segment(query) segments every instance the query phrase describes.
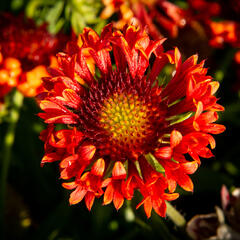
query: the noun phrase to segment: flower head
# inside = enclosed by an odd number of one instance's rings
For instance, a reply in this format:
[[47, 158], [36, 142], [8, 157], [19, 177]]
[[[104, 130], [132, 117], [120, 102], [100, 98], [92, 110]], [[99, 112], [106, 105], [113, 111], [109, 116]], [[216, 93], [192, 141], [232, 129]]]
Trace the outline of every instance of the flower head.
[[[55, 36], [48, 33], [46, 24], [44, 24], [39, 27], [30, 19], [24, 19], [23, 15], [14, 16], [10, 14], [4, 13], [0, 15], [0, 26], [1, 34], [0, 43], [2, 54], [6, 57], [14, 57], [20, 60], [22, 63], [24, 70], [30, 70], [35, 67], [42, 64], [47, 66], [50, 62], [49, 55], [53, 54], [60, 48], [62, 48], [66, 41], [59, 41]], [[67, 37], [62, 36], [63, 40]]]
[[66, 37], [62, 35], [62, 41], [47, 32], [46, 25], [38, 27], [30, 20], [26, 20], [22, 15], [16, 16], [4, 13], [0, 15], [0, 55], [1, 53], [0, 62], [0, 97], [2, 97], [8, 93], [13, 87], [17, 87], [25, 96], [30, 97], [36, 96], [36, 94], [42, 91], [42, 82], [41, 78], [48, 76], [46, 68], [50, 65], [54, 65], [54, 59], [53, 55], [65, 44]]
[[136, 1], [132, 0], [102, 0], [105, 7], [100, 16], [104, 19], [111, 17], [114, 13], [118, 13], [118, 21], [114, 22], [114, 26], [119, 29], [122, 29], [125, 24], [135, 24], [143, 27], [147, 26], [150, 36], [155, 39], [159, 38], [163, 35], [167, 34], [171, 37], [177, 37], [178, 33], [178, 29], [184, 27], [186, 23], [186, 14], [184, 10], [169, 1], [163, 0], [152, 0], [148, 1], [144, 0], [140, 0]]
[[210, 30], [211, 34], [210, 39], [210, 44], [215, 47], [221, 47], [226, 43], [231, 45], [234, 47], [239, 47], [240, 45], [239, 37], [240, 33], [240, 24], [237, 22], [233, 21], [229, 21], [225, 20], [227, 21], [214, 22], [210, 22]]
[[[91, 28], [86, 28], [80, 36], [81, 41], [69, 43], [66, 52], [58, 54], [59, 68], [51, 70], [51, 77], [44, 78], [44, 86], [46, 90], [36, 97], [43, 112], [38, 114], [48, 124], [48, 128], [42, 132], [41, 138], [45, 143], [45, 154], [41, 163], [60, 161], [61, 178], [68, 182], [62, 185], [69, 189], [74, 189], [70, 197], [70, 204], [76, 204], [84, 198], [88, 209], [91, 209], [94, 199], [103, 195], [103, 205], [113, 202], [116, 209], [121, 207], [125, 199], [131, 200], [138, 189], [144, 198], [137, 207], [144, 205], [145, 212], [150, 218], [152, 208], [161, 216], [165, 216], [166, 210], [166, 202], [178, 198], [178, 193], [174, 193], [177, 184], [187, 191], [193, 191], [193, 183], [188, 175], [195, 172], [200, 163], [200, 157], [209, 158], [213, 156], [210, 149], [215, 147], [215, 141], [211, 134], [218, 134], [225, 130], [224, 126], [214, 123], [217, 119], [217, 111], [222, 111], [223, 107], [217, 103], [217, 98], [213, 95], [220, 85], [207, 75], [207, 69], [203, 67], [204, 62], [198, 63], [196, 54], [182, 63], [181, 54], [177, 48], [165, 53], [162, 46], [164, 39], [152, 41], [144, 30], [130, 26], [124, 28], [123, 32], [113, 31], [111, 25], [106, 25], [100, 37]], [[175, 69], [169, 81], [160, 74], [166, 65], [172, 65]], [[59, 131], [54, 129], [56, 124], [62, 124], [67, 127]]]

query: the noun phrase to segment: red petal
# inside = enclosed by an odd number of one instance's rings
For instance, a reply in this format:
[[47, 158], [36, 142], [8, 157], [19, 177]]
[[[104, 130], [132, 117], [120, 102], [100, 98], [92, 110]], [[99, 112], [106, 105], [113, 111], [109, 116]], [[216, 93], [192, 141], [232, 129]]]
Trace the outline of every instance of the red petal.
[[170, 143], [171, 147], [172, 148], [176, 147], [182, 140], [182, 135], [179, 131], [173, 130], [171, 133], [170, 139]]
[[79, 203], [84, 197], [86, 195], [87, 191], [88, 190], [84, 189], [80, 186], [76, 188], [76, 190], [71, 193], [70, 197], [69, 202], [71, 205]]
[[152, 205], [151, 197], [147, 197], [144, 201], [144, 210], [148, 219], [149, 218], [151, 217]]
[[213, 134], [219, 134], [225, 131], [226, 129], [227, 128], [223, 125], [219, 124], [208, 124], [207, 126], [202, 128], [201, 130], [205, 132], [207, 132]]
[[39, 113], [38, 116], [46, 121], [45, 122], [45, 123], [52, 124], [52, 123], [69, 124], [76, 124], [78, 122], [76, 116], [75, 118], [75, 114], [71, 114], [67, 115], [68, 114], [63, 114], [56, 112], [52, 112], [54, 113]]
[[84, 81], [85, 82], [90, 86], [94, 79], [89, 69], [87, 64], [86, 57], [84, 55], [83, 51], [84, 49], [82, 48], [80, 49], [75, 62], [75, 68], [74, 66], [75, 73], [77, 73], [79, 77], [83, 79]]
[[180, 175], [177, 179], [178, 184], [184, 189], [184, 190], [193, 192], [193, 183], [189, 176], [185, 174], [180, 174]]
[[100, 176], [99, 177], [103, 176], [103, 175], [105, 168], [105, 163], [104, 159], [101, 158], [97, 160], [93, 165], [91, 169], [91, 173], [96, 176]]
[[112, 202], [114, 193], [114, 189], [112, 183], [109, 183], [106, 189], [104, 194], [103, 205], [106, 205]]
[[120, 161], [117, 161], [114, 166], [112, 171], [112, 175], [113, 179], [125, 179], [127, 174], [126, 175], [126, 171], [123, 165]]
[[92, 159], [95, 153], [96, 149], [97, 148], [93, 145], [87, 145], [85, 146], [81, 146], [78, 151], [79, 155], [79, 157], [80, 161], [84, 161], [84, 162], [86, 161], [87, 162]]
[[122, 206], [124, 202], [124, 198], [120, 192], [116, 190], [115, 190], [113, 198], [113, 202], [116, 209], [118, 210]]
[[195, 119], [197, 119], [203, 111], [204, 109], [203, 108], [203, 104], [200, 100], [197, 104], [197, 108], [196, 111], [194, 118]]
[[191, 162], [189, 162], [183, 163], [181, 165], [181, 169], [187, 174], [192, 174], [196, 171], [198, 167], [198, 163], [195, 161]]
[[181, 65], [181, 54], [178, 48], [176, 46], [174, 50], [169, 50], [171, 51], [166, 52], [166, 56], [168, 57], [170, 63], [172, 64], [176, 64], [176, 69], [180, 67]]
[[106, 179], [102, 182], [101, 187], [106, 187], [112, 182], [112, 178], [108, 178]]
[[165, 146], [167, 147], [162, 147], [156, 150], [155, 154], [154, 155], [158, 158], [166, 159], [170, 159], [172, 155], [172, 149], [173, 148], [169, 147]]
[[87, 192], [86, 196], [85, 197], [85, 203], [89, 211], [90, 211], [94, 202], [95, 198], [95, 197], [94, 193], [90, 192]]
[[158, 215], [162, 217], [165, 217], [166, 215], [166, 203], [161, 199], [157, 199], [153, 201], [153, 208]]
[[60, 160], [60, 156], [58, 154], [54, 153], [47, 153], [47, 155], [46, 153], [42, 159], [41, 164], [42, 167], [45, 163], [50, 162], [58, 161]]
[[48, 111], [53, 111], [57, 110], [61, 112], [67, 112], [67, 109], [66, 108], [55, 103], [47, 100], [42, 100], [44, 101], [41, 101], [39, 105], [41, 109], [47, 112]]
[[62, 183], [62, 186], [67, 189], [70, 190], [71, 190], [77, 187], [78, 185], [77, 186], [76, 182], [70, 182], [66, 183]]
[[76, 92], [71, 89], [65, 89], [62, 93], [63, 96], [67, 102], [67, 104], [73, 108], [77, 109], [77, 107], [78, 109], [81, 102], [81, 100], [79, 96]]
[[168, 201], [172, 201], [178, 198], [179, 196], [179, 194], [178, 193], [174, 193], [168, 194], [170, 193], [164, 193], [163, 196], [164, 199]]
[[168, 188], [170, 193], [171, 191], [171, 193], [175, 191], [176, 189], [176, 185], [177, 187], [176, 181], [171, 178], [168, 178], [167, 176]]
[[79, 157], [78, 154], [74, 154], [76, 155], [72, 155], [65, 158], [61, 161], [60, 166], [62, 168], [66, 168], [72, 165], [74, 161], [75, 162]]

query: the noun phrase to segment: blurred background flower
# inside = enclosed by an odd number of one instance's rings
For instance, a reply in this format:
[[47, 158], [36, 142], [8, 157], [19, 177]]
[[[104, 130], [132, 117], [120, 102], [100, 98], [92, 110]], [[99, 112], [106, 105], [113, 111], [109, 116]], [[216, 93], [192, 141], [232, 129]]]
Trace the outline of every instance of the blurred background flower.
[[194, 216], [187, 224], [187, 231], [189, 235], [190, 235], [192, 239], [216, 239], [223, 240], [228, 239], [235, 240], [240, 239], [240, 230], [239, 226], [240, 216], [240, 189], [238, 188], [234, 189], [230, 195], [225, 185], [221, 188], [221, 197], [222, 209], [216, 206], [216, 213], [212, 213], [208, 214]]
[[1, 98], [14, 87], [17, 87], [26, 97], [34, 97], [42, 88], [42, 77], [48, 76], [46, 67], [56, 64], [55, 55], [59, 49], [64, 47], [67, 38], [63, 35], [55, 36], [50, 34], [47, 30], [45, 25], [37, 27], [33, 21], [29, 19], [25, 19], [23, 15], [16, 16], [9, 14], [1, 14], [0, 19], [0, 29], [1, 35], [0, 39], [1, 63], [1, 80], [0, 89], [9, 89], [7, 91], [2, 90]]

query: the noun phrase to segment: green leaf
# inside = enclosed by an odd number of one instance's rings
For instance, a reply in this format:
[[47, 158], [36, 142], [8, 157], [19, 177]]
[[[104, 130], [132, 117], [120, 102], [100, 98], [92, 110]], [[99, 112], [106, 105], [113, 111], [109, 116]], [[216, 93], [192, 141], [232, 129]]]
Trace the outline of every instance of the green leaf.
[[71, 24], [75, 33], [77, 33], [77, 34], [82, 32], [83, 28], [87, 25], [86, 24], [83, 17], [77, 12], [75, 11], [73, 11], [71, 18]]
[[72, 9], [71, 11], [71, 7], [68, 3], [65, 7], [64, 11], [65, 17], [67, 20], [70, 20]]
[[169, 121], [171, 121], [170, 125], [172, 125], [182, 122], [191, 117], [193, 113], [191, 112], [187, 112], [185, 113], [173, 116], [167, 119]]
[[25, 13], [28, 18], [34, 18], [35, 14], [36, 11], [39, 6], [41, 6], [42, 2], [41, 0], [33, 0], [29, 2], [26, 7]]
[[99, 34], [100, 34], [103, 28], [106, 24], [106, 20], [100, 19], [98, 17], [97, 22], [97, 23], [95, 27], [95, 31]]
[[50, 23], [51, 24], [56, 23], [61, 15], [63, 11], [64, 5], [64, 1], [58, 1], [48, 12], [48, 14], [46, 16], [46, 21]]
[[164, 167], [160, 164], [154, 156], [150, 153], [149, 153], [145, 155], [145, 157], [149, 164], [157, 171], [161, 173], [164, 173], [165, 171]]
[[57, 22], [58, 23], [56, 23], [49, 25], [49, 32], [53, 34], [57, 34], [62, 28], [65, 22], [65, 19], [64, 18], [60, 18]]
[[11, 5], [11, 9], [14, 11], [19, 10], [23, 5], [24, 4], [24, 0], [12, 0]]

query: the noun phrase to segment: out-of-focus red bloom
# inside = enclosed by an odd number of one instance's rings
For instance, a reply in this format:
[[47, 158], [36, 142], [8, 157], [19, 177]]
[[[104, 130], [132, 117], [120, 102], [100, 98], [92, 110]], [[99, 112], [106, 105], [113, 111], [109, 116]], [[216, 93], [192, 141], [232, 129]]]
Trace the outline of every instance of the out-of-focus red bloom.
[[[184, 9], [166, 0], [150, 0], [152, 1], [140, 0], [136, 1], [132, 0], [102, 0], [105, 7], [100, 16], [105, 19], [110, 18], [112, 15], [117, 14], [117, 21], [113, 23], [117, 29], [122, 29], [125, 24], [133, 24], [137, 26], [146, 27], [147, 30], [152, 39], [157, 39], [164, 36], [172, 38], [176, 38], [180, 29], [187, 28], [186, 33], [182, 31], [182, 34], [187, 36], [180, 36], [180, 41], [182, 40], [186, 45], [190, 45], [195, 41], [197, 45], [201, 44], [201, 41], [208, 39], [210, 46], [217, 48], [221, 47], [226, 43], [231, 45], [234, 47], [239, 47], [240, 27], [238, 21], [230, 20], [232, 16], [224, 16], [226, 15], [224, 7], [226, 3], [216, 2], [218, 1], [196, 0], [187, 0], [187, 7]], [[232, 0], [231, 4], [236, 12], [238, 11], [238, 5]], [[222, 21], [215, 21], [214, 17], [222, 18]], [[199, 41], [190, 39], [192, 38], [199, 38]], [[189, 35], [191, 31], [192, 35]]]
[[233, 21], [227, 21], [215, 22], [211, 21], [209, 26], [210, 26], [211, 33], [210, 44], [215, 47], [221, 47], [226, 43], [231, 45], [234, 47], [240, 47], [240, 24], [237, 23]]
[[235, 13], [240, 14], [240, 2], [237, 0], [230, 0], [230, 4], [232, 8], [235, 12]]
[[232, 87], [232, 89], [235, 93], [236, 92], [240, 90], [240, 50], [239, 50], [237, 51], [236, 52], [234, 58], [234, 68], [236, 72], [235, 82], [234, 83]]
[[[200, 158], [209, 158], [213, 156], [211, 151], [215, 146], [215, 141], [212, 134], [219, 134], [225, 130], [225, 126], [213, 123], [217, 120], [217, 111], [224, 111], [223, 107], [217, 103], [217, 99], [214, 95], [220, 84], [208, 76], [203, 62], [197, 63], [198, 58], [196, 54], [183, 62], [178, 48], [164, 53], [162, 45], [164, 38], [157, 41], [151, 41], [145, 30], [131, 26], [124, 28], [123, 32], [117, 31], [112, 32], [112, 25], [107, 25], [100, 36], [90, 28], [85, 28], [80, 37], [82, 41], [69, 43], [66, 52], [58, 54], [59, 67], [51, 70], [51, 77], [45, 78], [44, 83], [45, 90], [36, 97], [43, 112], [38, 114], [48, 125], [47, 129], [42, 132], [41, 138], [45, 143], [45, 154], [42, 160], [42, 165], [48, 162], [60, 161], [61, 178], [68, 182], [62, 186], [74, 190], [70, 197], [70, 204], [76, 204], [84, 198], [88, 209], [91, 209], [94, 199], [103, 195], [103, 205], [113, 202], [116, 209], [121, 207], [125, 199], [131, 200], [134, 195], [134, 191], [139, 190], [144, 199], [137, 206], [143, 205], [147, 216], [150, 217], [152, 208], [161, 216], [165, 216], [166, 210], [165, 201], [170, 201], [178, 198], [178, 193], [174, 193], [177, 184], [188, 191], [193, 191], [193, 184], [188, 175], [196, 171], [200, 163]], [[164, 67], [170, 63], [176, 67], [169, 82], [158, 76]], [[65, 124], [67, 129], [55, 130], [56, 124]], [[151, 66], [149, 58], [155, 60]]]
[[33, 21], [29, 19], [25, 19], [23, 15], [14, 16], [9, 14], [2, 14], [0, 17], [0, 29], [1, 33], [0, 44], [2, 53], [4, 57], [14, 57], [18, 59], [22, 62], [22, 66], [24, 70], [30, 70], [38, 65], [49, 65], [50, 61], [49, 56], [57, 52], [59, 48], [63, 48], [64, 41], [62, 42], [55, 36], [51, 35], [47, 30], [46, 25], [42, 25], [38, 28]]
[[15, 87], [17, 84], [18, 78], [21, 74], [22, 73], [21, 64], [19, 60], [18, 59], [9, 57], [5, 59], [4, 58], [1, 52], [0, 53], [0, 104], [4, 102], [4, 97], [7, 93], [11, 91], [12, 87]]
[[116, 28], [122, 29], [125, 24], [133, 24], [138, 25], [142, 27], [147, 27], [149, 33], [152, 38], [156, 39], [162, 36], [165, 32], [172, 37], [176, 37], [178, 34], [178, 28], [183, 27], [186, 23], [185, 15], [185, 11], [174, 4], [168, 1], [164, 0], [149, 0], [151, 1], [141, 0], [137, 1], [131, 0], [103, 0], [103, 4], [106, 6], [101, 15], [104, 20], [108, 18], [116, 12], [119, 16], [119, 20], [114, 23]]
[[[209, 39], [209, 44], [213, 47], [217, 48], [222, 47], [227, 43], [233, 47], [239, 47], [240, 45], [239, 36], [240, 38], [240, 25], [238, 20], [234, 18], [233, 10], [239, 13], [239, 3], [237, 4], [234, 0], [227, 2], [226, 1], [222, 2], [214, 2], [203, 0], [188, 0], [189, 7], [187, 11], [188, 19], [188, 23], [197, 22], [201, 25]], [[218, 17], [221, 21], [216, 21], [213, 17]]]
[[42, 91], [42, 82], [41, 78], [48, 76], [46, 67], [52, 65], [56, 65], [56, 59], [54, 64], [54, 57], [52, 57], [63, 45], [66, 40], [65, 36], [60, 40], [55, 36], [48, 33], [45, 25], [38, 27], [30, 20], [24, 19], [23, 15], [15, 16], [8, 14], [0, 14], [0, 49], [1, 53], [0, 70], [0, 94], [1, 98], [10, 91], [12, 87], [17, 87], [25, 96], [30, 97], [36, 96], [37, 92]]
[[219, 3], [215, 2], [208, 1], [204, 0], [187, 0], [189, 6], [188, 7], [188, 15], [190, 15], [191, 20], [200, 21], [205, 23], [209, 21], [212, 17], [217, 16], [219, 15], [221, 11], [221, 7]]
[[239, 49], [236, 53], [234, 58], [236, 63], [239, 64], [240, 64], [240, 51]]

